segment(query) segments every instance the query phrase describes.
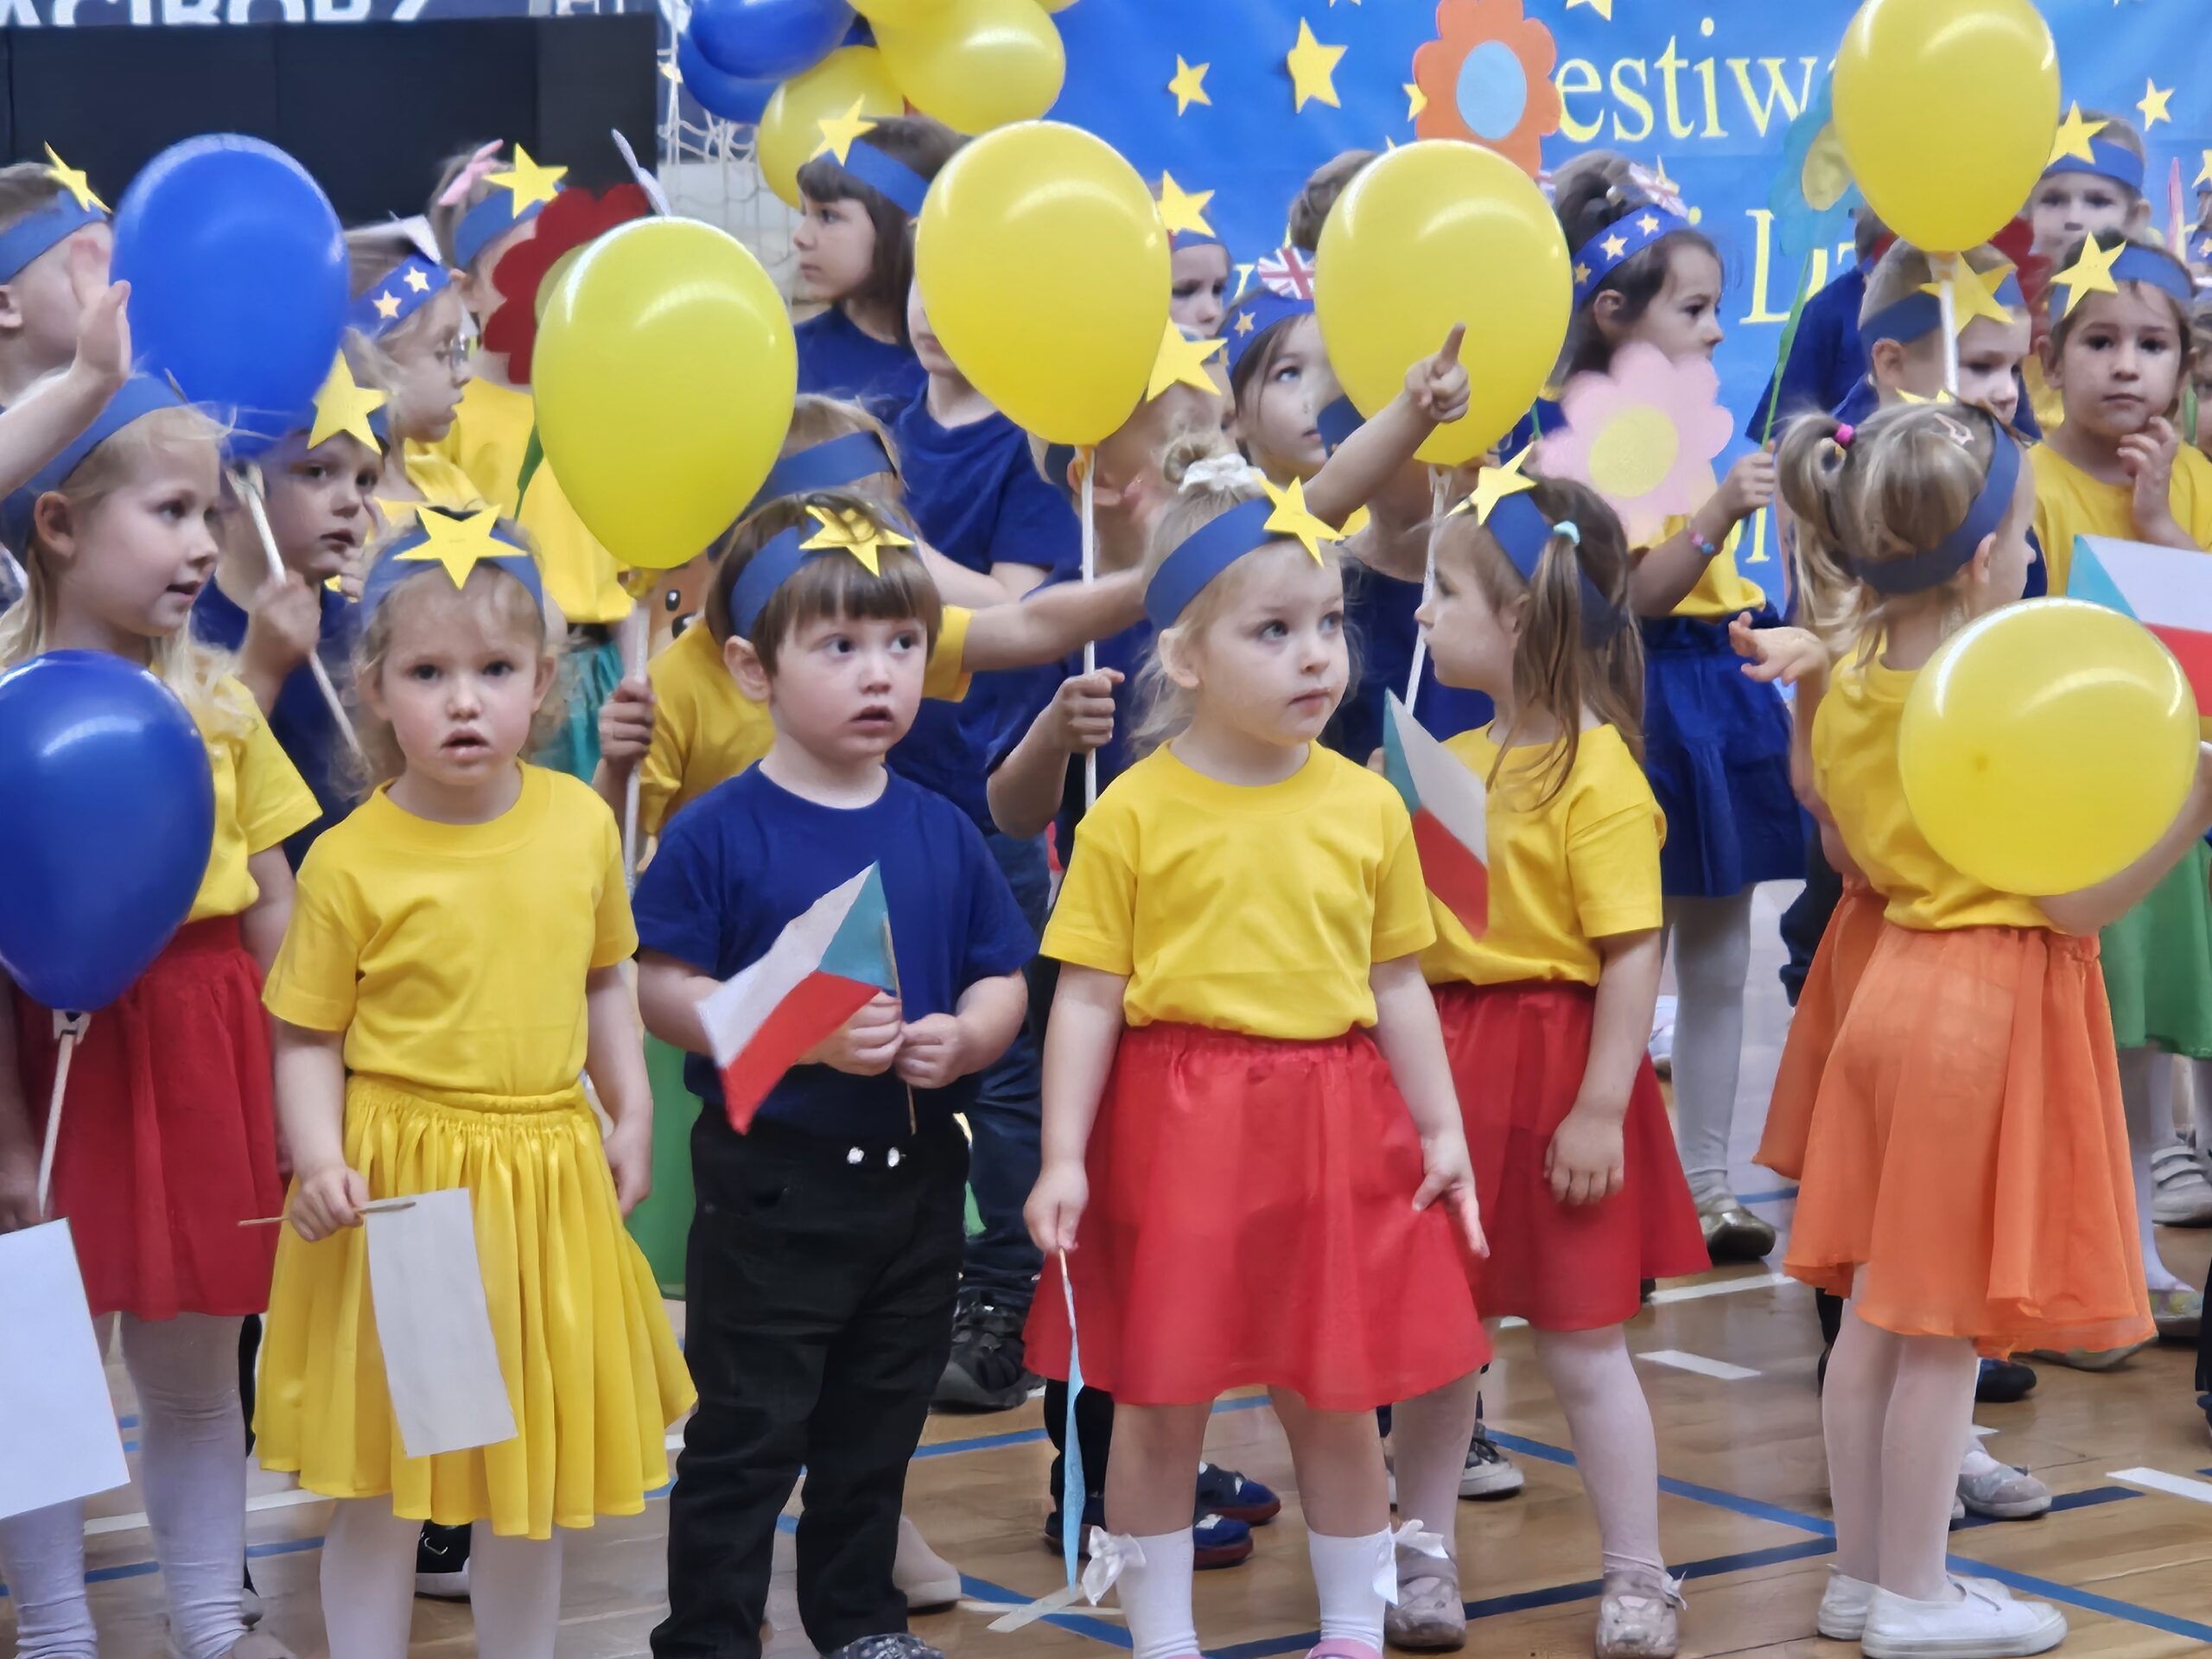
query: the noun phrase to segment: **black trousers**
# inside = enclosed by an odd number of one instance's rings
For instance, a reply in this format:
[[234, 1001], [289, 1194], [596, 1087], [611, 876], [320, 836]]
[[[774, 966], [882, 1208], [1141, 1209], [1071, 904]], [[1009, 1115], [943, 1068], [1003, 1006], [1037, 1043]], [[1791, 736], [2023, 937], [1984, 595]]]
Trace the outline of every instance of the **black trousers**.
[[798, 1529], [798, 1600], [806, 1635], [823, 1651], [906, 1628], [906, 1607], [892, 1580], [905, 1478], [948, 1357], [963, 1250], [967, 1149], [958, 1128], [948, 1121], [910, 1141], [852, 1143], [759, 1122], [741, 1139], [704, 1118], [692, 1141], [697, 1211], [689, 1239], [686, 1355], [700, 1399], [686, 1433], [670, 1504], [669, 1616], [652, 1634], [656, 1658], [760, 1659], [776, 1522], [804, 1468], [804, 1513]]

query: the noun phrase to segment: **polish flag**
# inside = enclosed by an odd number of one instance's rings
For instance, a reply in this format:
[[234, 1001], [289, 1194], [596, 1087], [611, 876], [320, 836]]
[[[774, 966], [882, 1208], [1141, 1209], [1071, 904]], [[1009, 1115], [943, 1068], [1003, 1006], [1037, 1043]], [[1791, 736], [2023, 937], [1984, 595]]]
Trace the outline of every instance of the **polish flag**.
[[744, 1134], [762, 1102], [799, 1058], [839, 1028], [878, 992], [896, 995], [897, 982], [887, 904], [878, 865], [873, 865], [823, 896], [786, 925], [766, 954], [702, 1000], [699, 1009], [724, 1090], [726, 1109], [734, 1129]]
[[2204, 553], [2107, 537], [2076, 537], [2067, 596], [2115, 610], [2137, 620], [2172, 653], [2184, 671], [2202, 708], [2212, 709], [2212, 557]]
[[1487, 810], [1484, 783], [1421, 727], [1396, 694], [1390, 694], [1384, 730], [1385, 774], [1402, 797], [1412, 817], [1415, 842], [1428, 891], [1476, 938], [1486, 932], [1488, 920]]

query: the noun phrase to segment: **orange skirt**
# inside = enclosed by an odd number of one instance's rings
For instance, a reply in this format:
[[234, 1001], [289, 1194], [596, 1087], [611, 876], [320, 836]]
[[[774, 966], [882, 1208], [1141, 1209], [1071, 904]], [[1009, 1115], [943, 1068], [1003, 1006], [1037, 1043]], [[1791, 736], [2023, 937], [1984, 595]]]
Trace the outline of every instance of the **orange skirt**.
[[1988, 1355], [2032, 1348], [2110, 1350], [2153, 1336], [2136, 1234], [2131, 1173], [2112, 1032], [2095, 942], [2037, 930], [1986, 928], [1918, 931], [1885, 923], [1846, 1014], [1813, 1103], [1786, 1272], [1819, 1288], [1849, 1297], [1860, 1319], [1897, 1334], [1970, 1338]]
[[1789, 1027], [1756, 1162], [1793, 1180], [1802, 1179], [1808, 1136], [1820, 1083], [1860, 978], [1883, 930], [1885, 902], [1860, 876], [1847, 877], [1808, 969]]

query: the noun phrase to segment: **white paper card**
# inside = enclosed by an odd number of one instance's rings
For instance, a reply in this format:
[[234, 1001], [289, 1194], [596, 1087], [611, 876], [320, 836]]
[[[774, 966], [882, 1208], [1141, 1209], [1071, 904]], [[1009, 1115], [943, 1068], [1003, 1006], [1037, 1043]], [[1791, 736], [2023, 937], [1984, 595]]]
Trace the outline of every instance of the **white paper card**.
[[488, 1315], [474, 1230], [471, 1195], [465, 1188], [414, 1194], [410, 1207], [365, 1213], [371, 1291], [390, 1395], [406, 1455], [425, 1457], [501, 1443], [518, 1433]]
[[56, 1221], [0, 1236], [0, 1519], [92, 1495], [128, 1484], [130, 1477], [109, 1395], [102, 1357], [67, 1222]]

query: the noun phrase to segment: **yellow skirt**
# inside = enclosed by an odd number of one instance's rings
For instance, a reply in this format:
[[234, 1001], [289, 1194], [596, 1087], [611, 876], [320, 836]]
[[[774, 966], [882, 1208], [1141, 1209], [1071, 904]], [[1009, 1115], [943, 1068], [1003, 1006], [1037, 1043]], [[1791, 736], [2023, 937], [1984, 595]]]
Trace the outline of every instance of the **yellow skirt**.
[[588, 1528], [596, 1515], [633, 1516], [669, 1477], [664, 1432], [696, 1398], [648, 1264], [623, 1228], [598, 1126], [580, 1088], [537, 1098], [420, 1093], [357, 1075], [346, 1092], [345, 1152], [376, 1199], [464, 1185], [473, 1192], [476, 1241], [497, 1348], [518, 1434], [502, 1444], [419, 1459], [404, 1455], [390, 1401], [369, 1288], [365, 1233], [357, 1227], [309, 1245], [287, 1227], [278, 1249], [262, 1353], [255, 1426], [263, 1466], [297, 1473], [304, 1489], [334, 1497], [390, 1497], [397, 1516], [454, 1526], [487, 1520], [498, 1535], [547, 1538], [552, 1527]]

